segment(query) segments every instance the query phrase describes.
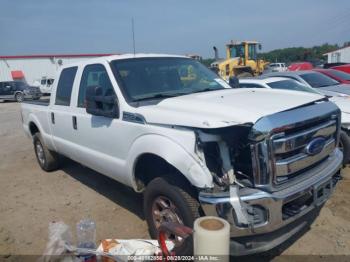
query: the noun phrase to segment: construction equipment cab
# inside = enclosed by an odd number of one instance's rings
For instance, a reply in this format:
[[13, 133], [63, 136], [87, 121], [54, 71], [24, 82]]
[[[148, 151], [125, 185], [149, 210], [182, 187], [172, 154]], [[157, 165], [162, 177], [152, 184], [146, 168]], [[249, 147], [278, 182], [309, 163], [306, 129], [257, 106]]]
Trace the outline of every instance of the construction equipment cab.
[[229, 78], [233, 76], [240, 77], [238, 78], [253, 76], [262, 74], [265, 68], [268, 63], [265, 61], [258, 58], [257, 50], [261, 48], [261, 44], [256, 41], [236, 41], [238, 42], [232, 41], [226, 45], [226, 59], [213, 64], [217, 66], [219, 74], [221, 77], [228, 81]]

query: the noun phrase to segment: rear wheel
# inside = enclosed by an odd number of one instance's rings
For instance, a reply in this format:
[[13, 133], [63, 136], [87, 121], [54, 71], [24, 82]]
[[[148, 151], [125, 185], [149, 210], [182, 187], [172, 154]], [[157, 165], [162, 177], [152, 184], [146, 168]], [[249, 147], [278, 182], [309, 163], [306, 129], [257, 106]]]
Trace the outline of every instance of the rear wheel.
[[348, 163], [350, 159], [350, 138], [346, 132], [342, 131], [340, 133], [339, 147], [340, 149], [343, 153], [343, 165], [349, 164]]
[[18, 93], [16, 93], [15, 98], [16, 101], [19, 102], [23, 102], [24, 98], [24, 94], [20, 92]]
[[41, 168], [45, 171], [50, 172], [48, 171], [53, 171], [57, 169], [59, 165], [59, 161], [57, 153], [54, 152], [49, 150], [45, 145], [42, 138], [40, 133], [36, 133], [33, 137], [34, 150], [36, 155], [37, 160]]
[[[195, 196], [195, 192], [188, 183], [180, 178], [175, 173], [173, 176], [159, 177], [152, 180], [147, 187], [144, 194], [144, 211], [147, 223], [148, 223], [150, 233], [152, 238], [158, 238], [158, 227], [164, 222], [175, 222], [192, 228], [193, 226], [194, 220], [200, 216], [199, 211], [199, 203]], [[175, 244], [174, 252], [178, 255], [191, 255], [193, 252], [193, 240], [192, 236], [185, 239], [171, 235], [167, 237]]]

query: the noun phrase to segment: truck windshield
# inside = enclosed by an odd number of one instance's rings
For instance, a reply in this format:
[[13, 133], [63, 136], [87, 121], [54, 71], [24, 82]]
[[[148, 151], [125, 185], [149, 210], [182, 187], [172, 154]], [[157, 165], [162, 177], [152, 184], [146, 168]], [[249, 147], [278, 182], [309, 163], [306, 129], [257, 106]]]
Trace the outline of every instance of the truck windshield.
[[309, 85], [315, 88], [324, 87], [335, 85], [339, 84], [339, 82], [327, 76], [320, 73], [314, 72], [316, 73], [311, 73], [301, 74], [300, 77], [304, 79]]
[[200, 92], [230, 88], [228, 84], [214, 73], [199, 62], [192, 59], [173, 57], [162, 57], [158, 58], [139, 58], [115, 60], [111, 62], [112, 69], [119, 85], [126, 99], [132, 102], [144, 100], [159, 99], [183, 95]]
[[296, 81], [292, 80], [280, 80], [282, 81], [278, 81], [267, 83], [267, 85], [274, 89], [279, 89], [290, 90], [306, 92], [318, 94], [320, 94], [320, 93], [313, 89], [304, 85], [303, 85]]

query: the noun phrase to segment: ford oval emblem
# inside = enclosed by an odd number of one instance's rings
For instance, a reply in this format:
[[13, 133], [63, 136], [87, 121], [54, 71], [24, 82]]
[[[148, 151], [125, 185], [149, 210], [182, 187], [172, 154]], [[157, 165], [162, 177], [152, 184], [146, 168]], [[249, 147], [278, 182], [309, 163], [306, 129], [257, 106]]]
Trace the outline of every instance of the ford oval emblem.
[[326, 143], [326, 139], [322, 137], [318, 137], [313, 139], [312, 139], [306, 147], [306, 153], [309, 155], [315, 155], [321, 152], [323, 149]]

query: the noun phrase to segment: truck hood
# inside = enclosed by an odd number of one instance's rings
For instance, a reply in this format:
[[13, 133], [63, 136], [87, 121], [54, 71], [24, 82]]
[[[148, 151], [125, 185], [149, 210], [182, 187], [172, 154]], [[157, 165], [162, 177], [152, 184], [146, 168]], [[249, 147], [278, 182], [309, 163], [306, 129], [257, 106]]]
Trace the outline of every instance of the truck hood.
[[216, 128], [246, 123], [254, 123], [261, 117], [287, 110], [307, 104], [323, 98], [323, 96], [315, 94], [302, 92], [266, 89], [245, 89], [227, 89], [187, 95], [165, 99], [155, 105], [143, 106], [137, 108], [137, 113], [142, 115], [149, 124], [171, 125], [192, 127], [205, 128]]

